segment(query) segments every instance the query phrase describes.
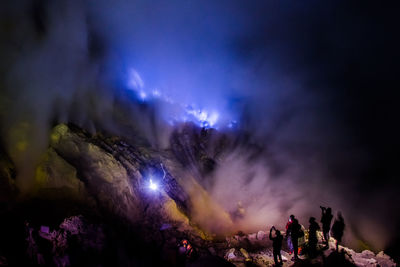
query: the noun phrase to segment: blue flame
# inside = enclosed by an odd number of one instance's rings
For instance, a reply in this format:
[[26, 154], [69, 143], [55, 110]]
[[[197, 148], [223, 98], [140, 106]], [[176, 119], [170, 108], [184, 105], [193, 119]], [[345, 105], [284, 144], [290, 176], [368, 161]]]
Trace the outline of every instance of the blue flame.
[[[191, 121], [200, 127], [209, 128], [216, 128], [220, 126], [234, 129], [238, 122], [232, 118], [227, 118], [228, 112], [220, 108], [200, 106], [200, 105], [196, 103], [188, 104], [177, 101], [157, 88], [150, 89], [145, 87], [145, 84], [140, 74], [134, 69], [130, 69], [128, 72], [127, 88], [135, 92], [139, 101], [150, 102], [155, 100], [162, 101], [167, 110], [164, 110], [167, 116], [164, 116], [167, 121], [172, 124]], [[225, 119], [221, 122], [221, 114], [224, 114]]]

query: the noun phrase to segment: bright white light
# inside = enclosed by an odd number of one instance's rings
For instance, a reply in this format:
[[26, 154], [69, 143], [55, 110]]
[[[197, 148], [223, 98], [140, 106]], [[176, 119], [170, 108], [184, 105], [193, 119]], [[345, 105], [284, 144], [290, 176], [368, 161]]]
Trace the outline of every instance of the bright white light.
[[213, 112], [209, 117], [208, 119], [210, 126], [214, 126], [218, 120], [219, 116], [220, 115], [216, 112]]
[[193, 109], [192, 106], [187, 106], [186, 109], [186, 113], [192, 115], [197, 120], [199, 125], [206, 128], [215, 126], [217, 122], [219, 117], [219, 113], [215, 111], [214, 111], [211, 113], [203, 109]]
[[150, 189], [154, 191], [158, 189], [158, 187], [157, 183], [154, 183], [151, 178], [150, 181], [150, 186], [149, 184]]
[[139, 97], [140, 96], [142, 100], [145, 100], [147, 96], [147, 95], [142, 89], [139, 93]]

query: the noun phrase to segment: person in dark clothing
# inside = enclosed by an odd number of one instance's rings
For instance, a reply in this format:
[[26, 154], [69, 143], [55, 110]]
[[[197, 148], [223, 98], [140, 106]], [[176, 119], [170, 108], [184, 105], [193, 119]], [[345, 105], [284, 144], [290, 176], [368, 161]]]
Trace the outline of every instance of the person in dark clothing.
[[318, 240], [317, 235], [317, 231], [320, 230], [320, 227], [316, 221], [317, 220], [313, 217], [310, 217], [309, 222], [310, 223], [309, 228], [309, 236], [308, 241], [309, 253], [310, 257], [313, 257], [316, 253]]
[[288, 221], [286, 225], [286, 240], [288, 249], [290, 256], [293, 252], [293, 244], [292, 244], [290, 236], [288, 234], [288, 230], [290, 226], [292, 223], [292, 221], [290, 217], [289, 217]]
[[301, 227], [298, 221], [295, 217], [294, 215], [290, 215], [291, 224], [289, 226], [286, 232], [286, 237], [290, 237], [293, 246], [294, 258], [296, 261], [298, 258], [298, 240]]
[[325, 244], [327, 245], [329, 241], [329, 234], [331, 222], [333, 217], [331, 208], [327, 208], [320, 206], [320, 207], [322, 211], [321, 221], [322, 225], [323, 235]]
[[[281, 255], [282, 242], [283, 238], [280, 231], [278, 230], [273, 226], [272, 227], [270, 230], [269, 239], [273, 241], [273, 253], [274, 261], [276, 266], [282, 265], [283, 263]], [[272, 230], [275, 230], [275, 237], [272, 236]], [[279, 258], [279, 262], [278, 260]]]
[[336, 240], [336, 249], [338, 252], [338, 246], [342, 239], [345, 226], [344, 220], [342, 215], [341, 212], [338, 212], [337, 217], [334, 222], [331, 231], [332, 235]]

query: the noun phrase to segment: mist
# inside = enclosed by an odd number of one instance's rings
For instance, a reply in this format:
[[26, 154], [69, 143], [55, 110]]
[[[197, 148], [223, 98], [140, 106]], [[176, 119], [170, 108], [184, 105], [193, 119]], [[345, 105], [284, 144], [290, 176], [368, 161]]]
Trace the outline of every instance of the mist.
[[[242, 138], [238, 147], [218, 160], [216, 170], [211, 176], [213, 183], [205, 185], [205, 189], [216, 203], [229, 214], [233, 214], [241, 203], [245, 213], [235, 221], [229, 222], [229, 229], [251, 231], [275, 225], [283, 227], [289, 214], [295, 214], [306, 227], [309, 215], [319, 218], [319, 205], [331, 206], [334, 211], [342, 211], [347, 225], [348, 242], [362, 240], [374, 249], [382, 249], [389, 244], [399, 223], [399, 216], [387, 207], [388, 202], [397, 202], [397, 176], [395, 149], [399, 132], [393, 128], [396, 120], [394, 88], [398, 82], [394, 68], [399, 44], [393, 38], [394, 13], [388, 6], [366, 3], [360, 7], [346, 2], [302, 3], [266, 1], [224, 1], [205, 3], [201, 1], [23, 1], [3, 3], [0, 13], [1, 28], [0, 99], [1, 139], [18, 168], [17, 183], [23, 192], [29, 190], [37, 163], [48, 144], [50, 128], [56, 123], [72, 122], [90, 131], [106, 130], [126, 137], [133, 132], [146, 137], [154, 147], [168, 148], [170, 134], [176, 124], [189, 121], [199, 125], [237, 133]], [[220, 219], [220, 208], [215, 208], [215, 226]], [[251, 158], [255, 146], [261, 152]], [[220, 223], [215, 231], [227, 231]], [[200, 208], [196, 218], [205, 217]]]

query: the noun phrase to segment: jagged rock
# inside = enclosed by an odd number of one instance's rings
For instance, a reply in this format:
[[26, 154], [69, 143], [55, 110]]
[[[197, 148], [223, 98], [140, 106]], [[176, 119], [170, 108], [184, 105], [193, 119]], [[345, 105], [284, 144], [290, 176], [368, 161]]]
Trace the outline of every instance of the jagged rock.
[[45, 195], [49, 197], [67, 197], [71, 199], [84, 200], [89, 201], [85, 198], [88, 198], [84, 183], [77, 177], [77, 170], [70, 164], [57, 154], [57, 153], [53, 148], [49, 148], [43, 158], [41, 162], [36, 168], [35, 183], [35, 187], [38, 192], [38, 195]]
[[18, 192], [16, 186], [15, 187], [16, 170], [14, 165], [12, 161], [5, 151], [0, 147], [0, 202], [7, 202], [14, 198]]
[[[138, 206], [140, 205], [139, 196], [130, 182], [131, 178], [122, 164], [116, 160], [113, 156], [105, 151], [100, 147], [92, 143], [90, 139], [84, 132], [74, 131], [70, 129], [67, 125], [58, 125], [54, 130], [51, 136], [51, 146], [60, 156], [71, 164], [79, 171], [78, 175], [85, 185], [90, 194], [95, 197], [99, 205], [106, 210], [114, 213], [119, 216], [135, 221], [137, 220], [139, 211]], [[136, 179], [142, 179], [138, 173]]]
[[[339, 246], [340, 252], [335, 251], [335, 240], [332, 238], [330, 239], [331, 247], [325, 250], [322, 250], [323, 255], [313, 259], [308, 259], [307, 255], [300, 256], [301, 260], [301, 266], [325, 266], [324, 263], [328, 266], [356, 266], [393, 267], [397, 265], [389, 256], [381, 252], [376, 255], [371, 251], [365, 250], [359, 253], [346, 247]], [[252, 251], [247, 251], [242, 248], [243, 243], [239, 240], [253, 240], [252, 236], [256, 234], [241, 235], [237, 235], [226, 239], [227, 244], [232, 248], [228, 249], [224, 249], [224, 258], [239, 267], [246, 266], [246, 259], [257, 266], [273, 266], [272, 243], [265, 243], [263, 247], [259, 247]], [[283, 250], [282, 249], [281, 253], [284, 264], [283, 266], [296, 266], [290, 254]]]
[[[105, 237], [104, 232], [101, 226], [87, 223], [82, 216], [72, 216], [74, 217], [67, 218], [60, 224], [59, 228], [52, 231], [40, 231], [45, 227], [42, 227], [39, 231], [30, 226], [29, 223], [26, 224], [27, 234], [26, 240], [28, 245], [27, 253], [32, 263], [49, 266], [69, 266], [71, 265], [69, 252], [75, 253], [77, 252], [81, 254], [90, 251], [100, 253], [105, 249]], [[45, 249], [51, 244], [51, 249]]]
[[396, 265], [392, 259], [391, 259], [389, 255], [386, 254], [382, 251], [376, 255], [376, 260], [379, 265], [379, 266], [384, 267], [392, 267], [396, 266]]
[[257, 233], [251, 233], [253, 234], [249, 234], [248, 237], [249, 241], [252, 242], [257, 242], [258, 238], [257, 240]]
[[105, 244], [105, 237], [104, 232], [101, 226], [93, 224], [90, 224], [85, 221], [84, 217], [80, 215], [81, 216], [74, 216], [67, 218], [61, 223], [59, 227], [73, 236], [77, 236], [83, 250], [94, 249], [100, 252], [104, 248]]
[[191, 123], [186, 123], [174, 131], [171, 136], [170, 143], [171, 149], [177, 160], [186, 168], [191, 171], [202, 184], [212, 181], [205, 181], [204, 179], [206, 175], [214, 171], [215, 167], [216, 167], [218, 158], [228, 149], [231, 144], [231, 142], [227, 136], [218, 132], [213, 129], [208, 129], [200, 128]]
[[256, 266], [273, 266], [274, 262], [270, 255], [262, 253], [258, 254], [253, 257], [253, 262], [254, 262]]
[[235, 248], [232, 248], [227, 252], [225, 257], [230, 261], [234, 260], [238, 257], [235, 255]]
[[260, 240], [264, 240], [262, 239], [267, 238], [266, 233], [263, 231], [258, 231], [257, 235], [257, 239]]
[[[193, 180], [193, 184], [184, 189], [180, 183], [190, 181], [190, 177], [184, 177], [186, 181], [183, 181], [182, 175], [176, 169], [182, 169], [182, 165], [176, 168], [179, 163], [170, 152], [161, 153], [153, 150], [141, 142], [136, 143], [132, 140], [128, 141], [99, 133], [95, 135], [89, 134], [75, 126], [62, 124], [55, 127], [51, 135], [51, 139], [49, 153], [54, 153], [77, 171], [76, 175], [83, 184], [87, 194], [95, 199], [98, 206], [109, 213], [114, 214], [131, 222], [146, 225], [145, 229], [159, 229], [161, 225], [170, 221], [205, 238], [209, 238], [207, 233], [201, 229], [209, 224], [206, 216], [197, 217], [192, 211], [203, 207], [194, 207], [192, 203], [206, 203], [211, 208], [210, 215], [221, 216], [215, 219], [222, 223], [216, 227], [223, 227], [227, 229], [232, 222], [229, 216], [225, 211], [219, 210], [202, 186]], [[149, 192], [149, 177], [157, 177], [161, 190], [158, 192]], [[196, 227], [192, 228], [188, 220], [189, 218]], [[190, 186], [191, 190], [186, 191]]]
[[60, 224], [60, 228], [65, 230], [72, 234], [72, 235], [76, 235], [81, 234], [86, 232], [85, 230], [85, 226], [83, 220], [83, 216], [81, 215], [77, 216], [74, 216], [64, 219], [64, 221]]
[[289, 259], [290, 255], [287, 254], [286, 256], [281, 254], [282, 258], [282, 259], [283, 262], [287, 262]]
[[344, 247], [343, 249], [347, 254], [351, 256], [351, 260], [353, 261], [356, 266], [371, 266], [392, 267], [397, 265], [392, 261], [388, 255], [386, 255], [382, 252], [378, 253], [376, 256], [374, 252], [367, 250], [365, 250], [360, 253], [358, 253], [351, 249], [347, 248]]
[[244, 248], [240, 248], [240, 251], [245, 258], [246, 260], [250, 258], [249, 254], [248, 253]]
[[[149, 242], [161, 242], [163, 238], [159, 231], [162, 225], [170, 224], [172, 228], [178, 228], [182, 231], [187, 231], [192, 238], [191, 242], [196, 242], [196, 236], [203, 234], [201, 230], [197, 230], [190, 225], [189, 221], [191, 206], [188, 195], [169, 171], [169, 164], [163, 164], [158, 154], [154, 157], [152, 149], [142, 144], [129, 143], [116, 137], [108, 137], [101, 134], [92, 135], [75, 126], [62, 124], [55, 127], [51, 135], [50, 153], [54, 153], [70, 166], [76, 170], [76, 176], [81, 180], [88, 195], [96, 200], [96, 205], [106, 212], [127, 221], [131, 224], [137, 224], [140, 228], [140, 234]], [[149, 176], [158, 178], [160, 189], [152, 192], [149, 188]], [[56, 168], [58, 161], [47, 164]], [[46, 165], [47, 169], [53, 169]]]
[[366, 258], [370, 258], [375, 256], [375, 255], [372, 251], [368, 250], [365, 250], [361, 252], [361, 257]]

